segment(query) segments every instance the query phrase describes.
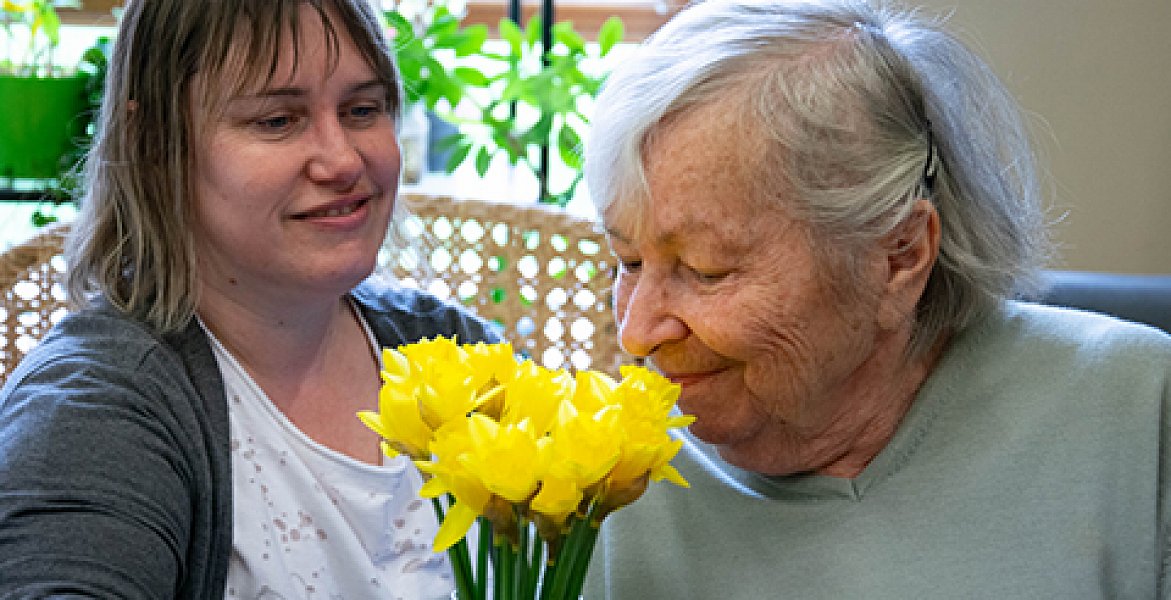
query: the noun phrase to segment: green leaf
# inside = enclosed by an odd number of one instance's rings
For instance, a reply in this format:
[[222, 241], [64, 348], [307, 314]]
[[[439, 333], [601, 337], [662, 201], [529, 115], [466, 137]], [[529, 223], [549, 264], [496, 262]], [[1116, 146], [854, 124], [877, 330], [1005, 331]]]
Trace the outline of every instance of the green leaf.
[[404, 41], [415, 38], [414, 29], [412, 25], [402, 14], [395, 10], [384, 11], [384, 20], [394, 31], [394, 41], [397, 46], [400, 38]]
[[452, 109], [459, 105], [463, 97], [463, 87], [460, 82], [450, 77], [445, 73], [432, 73], [431, 82], [439, 91], [442, 98], [446, 99]]
[[452, 152], [445, 167], [446, 172], [449, 174], [453, 173], [466, 159], [473, 145], [462, 141]]
[[600, 56], [605, 57], [614, 46], [621, 42], [624, 35], [624, 25], [622, 19], [615, 15], [607, 19], [603, 24], [599, 31], [598, 40], [600, 52]]
[[480, 177], [484, 177], [489, 169], [492, 157], [486, 147], [481, 146], [476, 158], [475, 167], [477, 172]]
[[487, 26], [482, 24], [478, 24], [467, 27], [463, 31], [463, 38], [454, 48], [457, 57], [464, 57], [479, 53], [488, 37], [489, 33]]
[[430, 82], [422, 81], [411, 82], [411, 87], [403, 86], [407, 92], [408, 100], [415, 96], [415, 101], [420, 101], [425, 105], [427, 109], [434, 111], [438, 108], [440, 102], [443, 98], [441, 89]]
[[52, 3], [38, 3], [37, 7], [38, 13], [36, 19], [49, 41], [51, 47], [56, 47], [59, 43], [60, 21], [55, 8]]
[[502, 18], [498, 25], [501, 39], [505, 40], [509, 44], [511, 56], [520, 56], [522, 48], [524, 34], [515, 22], [507, 18]]
[[577, 170], [581, 169], [583, 165], [581, 149], [582, 145], [580, 136], [572, 127], [566, 124], [561, 127], [558, 136], [558, 149], [560, 157], [565, 164], [572, 169]]
[[510, 165], [516, 165], [519, 160], [520, 156], [518, 149], [519, 145], [511, 138], [508, 131], [496, 129], [492, 134], [492, 138], [496, 145], [507, 153]]
[[443, 151], [452, 150], [464, 142], [465, 135], [457, 132], [445, 136], [435, 141], [435, 149]]
[[478, 53], [486, 40], [488, 32], [486, 26], [478, 25], [461, 30], [455, 30], [438, 35], [434, 38], [434, 48], [452, 50], [457, 57], [464, 57]]
[[527, 42], [530, 47], [536, 47], [541, 38], [542, 32], [541, 18], [539, 14], [534, 14], [530, 19], [526, 26]]
[[462, 83], [466, 86], [475, 87], [485, 87], [489, 85], [490, 80], [481, 70], [470, 67], [464, 66], [460, 66], [455, 68], [452, 72], [453, 77]]
[[576, 54], [585, 54], [585, 40], [581, 35], [574, 31], [572, 22], [568, 21], [563, 21], [554, 25], [553, 30], [553, 37], [554, 41], [564, 44], [570, 51]]
[[552, 132], [553, 122], [553, 115], [547, 113], [542, 115], [526, 134], [534, 136], [539, 142], [544, 142], [548, 141]]
[[56, 216], [42, 212], [40, 209], [36, 209], [31, 217], [32, 224], [36, 227], [43, 227], [53, 223], [58, 220]]
[[441, 6], [436, 9], [435, 15], [426, 30], [426, 36], [431, 37], [438, 38], [445, 35], [450, 35], [456, 32], [460, 25], [460, 20], [445, 8]]

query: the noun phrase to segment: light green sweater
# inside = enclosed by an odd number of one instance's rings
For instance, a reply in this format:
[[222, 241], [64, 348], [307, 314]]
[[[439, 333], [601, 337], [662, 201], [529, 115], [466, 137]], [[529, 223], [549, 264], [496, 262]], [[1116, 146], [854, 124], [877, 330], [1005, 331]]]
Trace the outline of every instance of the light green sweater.
[[856, 479], [815, 476], [766, 478], [724, 464], [712, 451], [691, 438], [674, 462], [694, 488], [654, 483], [644, 498], [608, 518], [589, 574], [588, 600], [891, 599], [1170, 599], [1171, 519], [1171, 337], [1154, 330], [1088, 314], [1013, 302], [955, 338], [890, 443]]

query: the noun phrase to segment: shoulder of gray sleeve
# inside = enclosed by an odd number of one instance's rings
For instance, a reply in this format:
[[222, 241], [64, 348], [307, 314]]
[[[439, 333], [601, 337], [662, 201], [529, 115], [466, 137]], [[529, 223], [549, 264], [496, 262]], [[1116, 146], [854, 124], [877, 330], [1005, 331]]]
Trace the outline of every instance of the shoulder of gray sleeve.
[[478, 317], [465, 308], [416, 289], [399, 287], [369, 279], [353, 291], [352, 295], [381, 345], [385, 347], [393, 347], [440, 335], [456, 338], [459, 343], [494, 342], [502, 338], [501, 329], [498, 325]]
[[87, 310], [69, 315], [31, 351], [0, 392], [0, 544], [11, 552], [0, 553], [0, 597], [10, 593], [50, 596], [68, 590], [130, 598], [162, 597], [173, 593], [178, 582], [197, 579], [216, 570], [208, 568], [216, 523], [225, 522], [230, 506], [215, 484], [228, 444], [210, 424], [206, 399], [193, 379], [191, 364], [182, 352], [135, 320], [99, 310]]

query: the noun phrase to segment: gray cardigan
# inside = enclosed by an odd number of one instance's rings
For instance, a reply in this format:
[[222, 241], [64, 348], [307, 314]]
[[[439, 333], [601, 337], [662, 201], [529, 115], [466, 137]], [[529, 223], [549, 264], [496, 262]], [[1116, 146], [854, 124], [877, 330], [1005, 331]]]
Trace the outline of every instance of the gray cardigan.
[[[37, 597], [162, 598], [207, 599], [223, 595], [232, 539], [228, 409], [222, 379], [206, 335], [194, 320], [183, 332], [164, 336], [107, 305], [70, 313], [25, 359], [0, 390], [0, 599]], [[391, 347], [439, 334], [456, 335], [460, 342], [498, 339], [488, 325], [461, 310], [422, 293], [365, 282], [351, 293], [382, 347]]]

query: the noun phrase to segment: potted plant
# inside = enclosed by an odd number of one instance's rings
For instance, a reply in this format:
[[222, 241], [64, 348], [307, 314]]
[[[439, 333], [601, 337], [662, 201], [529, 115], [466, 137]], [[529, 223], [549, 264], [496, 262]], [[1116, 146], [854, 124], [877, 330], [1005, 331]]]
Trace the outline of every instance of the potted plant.
[[393, 45], [396, 61], [403, 78], [405, 104], [400, 142], [403, 146], [404, 180], [410, 183], [417, 182], [424, 170], [429, 170], [435, 142], [454, 131], [454, 127], [436, 115], [436, 110], [449, 112], [462, 102], [464, 89], [484, 84], [475, 77], [483, 78], [479, 73], [456, 65], [459, 61], [480, 51], [489, 33], [485, 25], [462, 26], [460, 17], [450, 11], [443, 0], [425, 3], [412, 14], [400, 9], [385, 11], [384, 15], [393, 37]]
[[[449, 10], [443, 0], [431, 0], [414, 17], [390, 10], [385, 15], [394, 36], [394, 46], [409, 106], [423, 107], [441, 118], [440, 124], [454, 125], [447, 135], [437, 136], [432, 119], [431, 144], [447, 156], [444, 167], [449, 174], [470, 160], [481, 177], [498, 156], [531, 172], [540, 183], [539, 201], [564, 206], [572, 197], [581, 179], [580, 131], [588, 122], [588, 103], [596, 96], [607, 73], [587, 66], [599, 63], [623, 37], [623, 22], [612, 16], [600, 29], [597, 45], [589, 45], [567, 20], [552, 26], [550, 48], [543, 48], [540, 18], [533, 17], [524, 29], [506, 18], [499, 21], [500, 44], [489, 43], [486, 25], [463, 26], [460, 17]], [[555, 156], [571, 175], [569, 183], [555, 192], [548, 186], [550, 164], [541, 154]]]
[[[58, 65], [55, 59], [60, 33], [60, 20], [57, 9], [61, 7], [80, 7], [78, 0], [3, 0], [0, 15], [3, 37], [0, 47], [0, 106], [5, 106], [0, 125], [0, 179], [58, 179], [70, 168], [76, 155], [74, 143], [85, 135], [90, 118], [86, 111], [91, 107], [91, 71]], [[88, 59], [93, 60], [94, 55], [87, 53]]]
[[[487, 94], [468, 94], [468, 102], [475, 106], [478, 117], [460, 120], [464, 134], [450, 141], [454, 148], [449, 171], [473, 155], [477, 172], [483, 177], [495, 157], [502, 156], [513, 166], [520, 165], [533, 173], [539, 182], [538, 202], [564, 206], [571, 200], [582, 178], [581, 131], [588, 123], [588, 108], [600, 89], [608, 73], [598, 65], [623, 38], [623, 23], [618, 16], [610, 17], [600, 28], [597, 45], [589, 45], [568, 20], [553, 24], [548, 48], [542, 48], [542, 25], [539, 16], [533, 16], [523, 30], [507, 18], [500, 21], [498, 30], [507, 47], [504, 52], [481, 51], [478, 56], [493, 65], [484, 69], [486, 75], [474, 79], [482, 82]], [[553, 163], [550, 158], [557, 158], [571, 175], [569, 183], [559, 189], [552, 189], [550, 173]]]

